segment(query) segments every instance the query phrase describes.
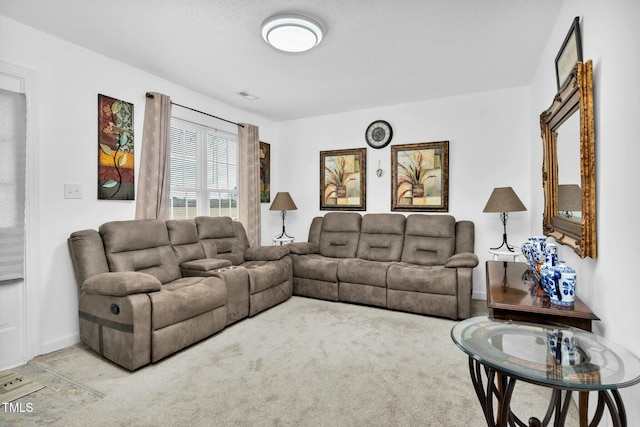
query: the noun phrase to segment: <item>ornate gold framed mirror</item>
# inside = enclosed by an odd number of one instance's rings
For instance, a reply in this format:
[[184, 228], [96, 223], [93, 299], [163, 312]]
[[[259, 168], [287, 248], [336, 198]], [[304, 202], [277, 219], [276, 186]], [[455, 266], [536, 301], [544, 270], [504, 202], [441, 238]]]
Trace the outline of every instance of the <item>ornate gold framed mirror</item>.
[[541, 133], [543, 144], [543, 158], [542, 177], [544, 192], [543, 231], [545, 235], [553, 237], [558, 243], [570, 246], [582, 258], [587, 257], [596, 258], [596, 200], [595, 177], [595, 148], [592, 73], [592, 60], [583, 63], [578, 61], [569, 81], [556, 95], [550, 108], [543, 112], [540, 117]]

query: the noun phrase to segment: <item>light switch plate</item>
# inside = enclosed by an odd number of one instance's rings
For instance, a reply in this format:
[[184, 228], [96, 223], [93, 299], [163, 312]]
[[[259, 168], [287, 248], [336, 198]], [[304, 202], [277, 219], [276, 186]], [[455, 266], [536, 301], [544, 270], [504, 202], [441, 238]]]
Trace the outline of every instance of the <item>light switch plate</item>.
[[81, 199], [82, 197], [82, 185], [80, 184], [75, 184], [65, 183], [64, 186], [64, 198], [67, 199]]

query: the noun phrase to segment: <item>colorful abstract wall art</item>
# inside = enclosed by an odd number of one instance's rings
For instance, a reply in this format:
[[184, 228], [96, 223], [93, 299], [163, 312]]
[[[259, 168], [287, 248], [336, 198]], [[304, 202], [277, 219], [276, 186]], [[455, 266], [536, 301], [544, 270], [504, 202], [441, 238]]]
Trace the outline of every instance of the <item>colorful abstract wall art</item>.
[[260, 159], [260, 203], [270, 203], [270, 144], [260, 141], [260, 151], [259, 155]]
[[99, 94], [98, 99], [98, 199], [105, 200], [134, 200], [134, 130], [133, 126], [134, 104]]

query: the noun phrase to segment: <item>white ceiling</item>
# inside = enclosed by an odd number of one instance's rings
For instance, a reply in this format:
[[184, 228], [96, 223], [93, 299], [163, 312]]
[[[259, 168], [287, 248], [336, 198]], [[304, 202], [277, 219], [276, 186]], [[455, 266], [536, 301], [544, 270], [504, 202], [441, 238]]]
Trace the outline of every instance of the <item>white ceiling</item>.
[[[307, 117], [513, 87], [529, 85], [542, 52], [562, 5], [561, 0], [175, 0], [0, 0], [0, 14], [238, 107], [276, 121]], [[317, 48], [302, 54], [282, 54], [267, 46], [259, 34], [263, 19], [280, 12], [297, 12], [313, 16], [326, 27], [326, 36]], [[254, 101], [246, 100], [236, 93], [244, 90], [260, 98]]]

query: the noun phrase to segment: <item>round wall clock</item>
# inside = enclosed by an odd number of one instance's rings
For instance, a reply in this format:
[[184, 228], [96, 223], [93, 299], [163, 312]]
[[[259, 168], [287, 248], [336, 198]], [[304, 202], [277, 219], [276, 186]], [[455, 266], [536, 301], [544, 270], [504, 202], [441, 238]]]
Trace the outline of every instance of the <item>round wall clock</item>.
[[367, 144], [373, 148], [378, 149], [382, 148], [389, 144], [392, 138], [393, 132], [391, 125], [387, 122], [382, 120], [376, 120], [370, 124], [367, 128], [365, 133], [365, 137]]

